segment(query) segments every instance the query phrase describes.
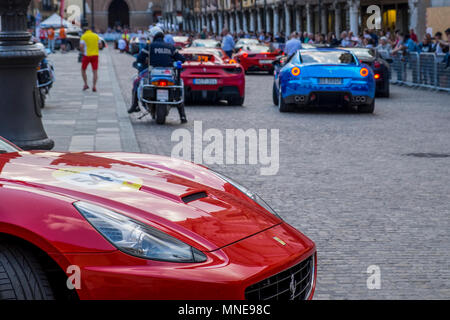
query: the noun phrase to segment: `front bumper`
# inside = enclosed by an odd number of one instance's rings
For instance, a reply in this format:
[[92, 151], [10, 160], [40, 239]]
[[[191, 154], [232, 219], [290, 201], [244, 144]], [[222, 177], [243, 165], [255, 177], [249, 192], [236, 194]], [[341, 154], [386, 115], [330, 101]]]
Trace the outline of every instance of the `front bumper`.
[[285, 97], [285, 103], [291, 104], [295, 104], [301, 106], [327, 106], [331, 105], [350, 106], [354, 106], [370, 104], [373, 102], [374, 98], [367, 95], [353, 95], [349, 92], [341, 91], [315, 91], [305, 95], [297, 94]]
[[[207, 253], [208, 259], [205, 263], [191, 263], [187, 264], [152, 261], [133, 257], [119, 251], [108, 253], [84, 254], [65, 254], [64, 258], [68, 264], [80, 266], [81, 272], [81, 288], [76, 291], [81, 299], [182, 299], [233, 300], [246, 298], [246, 289], [262, 281], [286, 270], [315, 255], [315, 244], [302, 234], [287, 224], [282, 223], [276, 226], [245, 239], [217, 250]], [[312, 297], [315, 285], [315, 267], [310, 284], [308, 299]]]
[[270, 71], [274, 70], [274, 68], [273, 64], [263, 64], [259, 63], [259, 59], [257, 60], [250, 60], [242, 61], [241, 65], [242, 64], [246, 72], [247, 71]]
[[195, 100], [218, 100], [232, 98], [245, 97], [245, 77], [243, 73], [238, 75], [230, 75], [226, 77], [211, 77], [217, 79], [217, 84], [213, 85], [200, 85], [194, 84], [194, 79], [199, 78], [194, 76], [182, 76], [184, 84], [185, 95]]
[[239, 88], [235, 86], [223, 86], [218, 88], [215, 90], [211, 90], [211, 88], [207, 88], [201, 89], [195, 88], [195, 90], [191, 87], [185, 87], [185, 94], [190, 100], [199, 101], [205, 100], [212, 101], [223, 100], [227, 100], [231, 98], [242, 98]]
[[302, 105], [347, 105], [345, 106], [368, 104], [372, 103], [375, 96], [375, 81], [357, 80], [345, 79], [344, 85], [323, 85], [312, 82], [314, 81], [300, 80], [290, 80], [282, 83], [282, 95], [286, 103]]

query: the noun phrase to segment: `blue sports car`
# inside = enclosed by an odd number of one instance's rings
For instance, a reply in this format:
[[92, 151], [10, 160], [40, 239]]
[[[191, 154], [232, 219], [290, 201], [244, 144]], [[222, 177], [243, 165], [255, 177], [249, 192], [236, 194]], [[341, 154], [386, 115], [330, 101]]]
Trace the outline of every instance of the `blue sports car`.
[[293, 111], [295, 107], [318, 106], [333, 106], [352, 107], [363, 113], [373, 113], [375, 105], [375, 81], [372, 69], [358, 60], [352, 52], [343, 49], [329, 48], [316, 48], [312, 49], [301, 49], [291, 56], [275, 64], [275, 75], [273, 89], [273, 104], [278, 105], [280, 112], [286, 112]]

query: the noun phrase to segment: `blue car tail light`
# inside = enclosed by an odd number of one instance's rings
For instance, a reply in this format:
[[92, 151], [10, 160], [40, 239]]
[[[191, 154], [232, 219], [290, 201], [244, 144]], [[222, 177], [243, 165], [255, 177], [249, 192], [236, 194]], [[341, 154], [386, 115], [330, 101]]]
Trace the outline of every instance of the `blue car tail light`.
[[369, 70], [365, 67], [364, 67], [360, 69], [360, 75], [363, 77], [367, 77], [369, 74]]
[[299, 75], [300, 75], [301, 72], [299, 67], [293, 67], [291, 70], [291, 74], [296, 77]]

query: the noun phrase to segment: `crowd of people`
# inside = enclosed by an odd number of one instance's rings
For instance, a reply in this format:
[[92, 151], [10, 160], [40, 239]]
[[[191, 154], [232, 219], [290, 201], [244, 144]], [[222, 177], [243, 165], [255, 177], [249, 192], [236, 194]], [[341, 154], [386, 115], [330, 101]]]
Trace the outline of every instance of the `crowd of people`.
[[[208, 32], [206, 26], [198, 33], [176, 31], [170, 32], [172, 35], [187, 36], [192, 40], [197, 39], [214, 39], [222, 42], [226, 36], [231, 36], [234, 42], [242, 38], [249, 38], [258, 39], [261, 43], [276, 44], [280, 47], [284, 46], [290, 39], [296, 39], [302, 44], [324, 45], [346, 47], [357, 47], [374, 48], [384, 51], [393, 56], [401, 55], [405, 55], [409, 52], [434, 52], [438, 54], [448, 54], [450, 43], [450, 27], [445, 32], [445, 40], [442, 32], [436, 32], [434, 36], [428, 33], [420, 40], [412, 28], [408, 33], [404, 33], [398, 30], [364, 30], [362, 34], [356, 35], [351, 31], [342, 31], [340, 35], [330, 32], [328, 34], [301, 32], [294, 31], [288, 36], [281, 32], [274, 34], [265, 31], [257, 32], [246, 32], [232, 33], [227, 30], [226, 34], [220, 33]], [[116, 33], [129, 35], [139, 36], [145, 39], [147, 31], [141, 29], [131, 30], [127, 28], [116, 29], [108, 29], [105, 33], [112, 34]], [[225, 40], [229, 43], [230, 37]]]
[[62, 53], [66, 53], [67, 37], [66, 28], [62, 26], [56, 29], [54, 27], [46, 28], [41, 28], [38, 30], [38, 34], [34, 35], [33, 41], [37, 42], [38, 41], [42, 43], [47, 46], [49, 50], [53, 53], [55, 52], [55, 48], [56, 40], [60, 40], [60, 50]]

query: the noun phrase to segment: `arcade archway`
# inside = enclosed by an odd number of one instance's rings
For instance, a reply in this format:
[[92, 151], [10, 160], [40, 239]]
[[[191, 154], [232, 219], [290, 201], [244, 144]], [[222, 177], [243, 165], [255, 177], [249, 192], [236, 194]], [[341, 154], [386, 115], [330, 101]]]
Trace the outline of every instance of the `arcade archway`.
[[129, 16], [129, 8], [127, 4], [124, 0], [113, 0], [110, 4], [108, 10], [108, 26], [112, 28], [119, 26], [123, 27], [125, 26], [129, 26], [130, 19]]

